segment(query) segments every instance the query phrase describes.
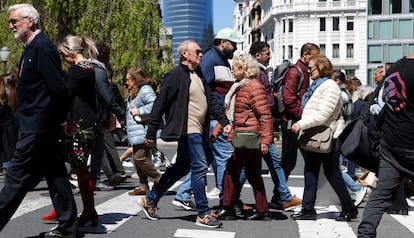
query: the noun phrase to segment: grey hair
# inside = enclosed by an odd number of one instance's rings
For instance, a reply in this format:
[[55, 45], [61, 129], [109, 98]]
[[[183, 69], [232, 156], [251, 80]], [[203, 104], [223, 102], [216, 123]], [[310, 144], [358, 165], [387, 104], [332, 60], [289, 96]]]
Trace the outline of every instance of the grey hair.
[[35, 25], [39, 30], [40, 26], [40, 16], [37, 10], [30, 4], [17, 4], [9, 6], [8, 11], [11, 12], [15, 11], [19, 11], [22, 17], [30, 17], [32, 18]]
[[374, 90], [371, 86], [367, 85], [362, 85], [358, 87], [357, 92], [358, 98], [362, 100], [366, 100], [368, 96], [374, 92]]
[[177, 49], [177, 53], [180, 59], [181, 62], [183, 60], [182, 55], [183, 52], [189, 49], [189, 44], [192, 43], [197, 43], [193, 40], [186, 40], [181, 43], [180, 44]]
[[69, 35], [67, 35], [63, 40], [59, 47], [58, 46], [60, 52], [66, 55], [70, 54], [74, 54], [78, 53], [82, 54], [85, 58], [89, 58], [96, 59], [98, 54], [98, 51], [95, 42], [89, 38], [85, 37]]

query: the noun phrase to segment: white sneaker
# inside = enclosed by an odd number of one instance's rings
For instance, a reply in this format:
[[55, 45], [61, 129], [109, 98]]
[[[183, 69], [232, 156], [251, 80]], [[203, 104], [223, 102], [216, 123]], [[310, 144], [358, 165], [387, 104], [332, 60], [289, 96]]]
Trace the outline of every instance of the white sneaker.
[[220, 190], [216, 187], [214, 187], [214, 188], [210, 190], [210, 191], [206, 193], [207, 198], [213, 199], [214, 198], [219, 198]]
[[354, 204], [356, 207], [362, 203], [363, 199], [364, 199], [367, 192], [367, 188], [366, 186], [362, 186], [362, 190], [361, 188], [360, 190], [355, 192], [355, 200]]

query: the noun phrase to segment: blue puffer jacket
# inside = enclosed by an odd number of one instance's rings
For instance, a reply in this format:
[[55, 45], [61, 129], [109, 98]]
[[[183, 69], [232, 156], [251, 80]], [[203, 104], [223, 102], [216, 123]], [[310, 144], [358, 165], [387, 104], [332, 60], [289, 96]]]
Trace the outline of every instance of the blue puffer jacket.
[[143, 85], [140, 89], [138, 94], [136, 98], [128, 97], [128, 102], [126, 114], [126, 118], [128, 139], [130, 145], [136, 145], [143, 144], [147, 131], [147, 123], [142, 124], [136, 122], [131, 114], [131, 110], [134, 105], [138, 108], [139, 114], [142, 118], [148, 116], [151, 112], [154, 102], [156, 98], [156, 94], [150, 85]]

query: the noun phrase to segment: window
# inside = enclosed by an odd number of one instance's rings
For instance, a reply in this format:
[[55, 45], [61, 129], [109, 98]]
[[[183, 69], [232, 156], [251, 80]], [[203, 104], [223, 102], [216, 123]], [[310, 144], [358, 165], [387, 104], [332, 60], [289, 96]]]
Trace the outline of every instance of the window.
[[387, 62], [394, 62], [398, 60], [403, 57], [402, 50], [402, 45], [398, 44], [392, 44], [394, 45], [389, 45], [388, 56]]
[[289, 19], [288, 25], [289, 24], [288, 28], [289, 32], [293, 32], [293, 19]]
[[339, 31], [339, 17], [333, 17], [333, 31]]
[[320, 18], [320, 31], [325, 31], [326, 29], [326, 18]]
[[352, 44], [347, 44], [347, 50], [346, 57], [349, 58], [353, 58], [354, 56], [354, 45]]
[[285, 33], [286, 31], [285, 23], [286, 23], [284, 19], [282, 22], [282, 27], [283, 31], [281, 32]]
[[392, 9], [392, 13], [401, 13], [402, 9], [401, 2], [401, 0], [390, 0], [390, 9]]
[[393, 34], [392, 21], [390, 20], [380, 20], [379, 23], [379, 34], [378, 34], [380, 39], [384, 40], [385, 39], [391, 39], [393, 38]]
[[409, 12], [412, 13], [414, 12], [414, 0], [409, 0]]
[[382, 1], [374, 0], [370, 0], [369, 2], [371, 5], [371, 10], [372, 14], [381, 14], [382, 12]]
[[374, 37], [373, 27], [373, 23], [372, 21], [368, 21], [368, 39], [373, 39]]
[[371, 63], [381, 63], [382, 61], [382, 49], [381, 45], [372, 45], [368, 46], [368, 62]]
[[355, 70], [353, 69], [345, 69], [345, 74], [347, 77], [351, 77], [355, 76]]
[[288, 59], [292, 59], [293, 57], [293, 47], [294, 46], [290, 45], [288, 47]]
[[413, 32], [413, 20], [411, 19], [400, 19], [398, 23], [398, 37], [404, 39], [409, 39], [414, 37]]
[[282, 59], [286, 59], [285, 48], [285, 46], [282, 46]]
[[325, 44], [321, 44], [319, 45], [320, 49], [320, 53], [325, 55], [326, 53], [325, 54], [326, 50], [326, 45]]
[[333, 44], [333, 47], [332, 58], [339, 58], [339, 44]]
[[354, 30], [354, 17], [350, 16], [348, 17], [347, 18], [347, 30], [350, 31]]

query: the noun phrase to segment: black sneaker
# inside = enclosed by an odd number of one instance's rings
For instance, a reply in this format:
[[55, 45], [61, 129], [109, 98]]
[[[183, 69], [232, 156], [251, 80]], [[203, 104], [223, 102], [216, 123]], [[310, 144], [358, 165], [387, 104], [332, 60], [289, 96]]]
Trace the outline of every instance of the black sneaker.
[[195, 225], [196, 225], [209, 228], [218, 228], [222, 226], [222, 222], [218, 221], [215, 214], [211, 213], [211, 214], [204, 215], [203, 217], [197, 216]]
[[317, 219], [317, 215], [316, 211], [312, 210], [308, 210], [302, 209], [300, 212], [292, 214], [291, 217], [294, 220], [315, 220]]
[[196, 205], [190, 200], [191, 201], [184, 201], [176, 199], [175, 198], [172, 202], [172, 204], [178, 207], [182, 208], [186, 210], [194, 210], [196, 209]]

